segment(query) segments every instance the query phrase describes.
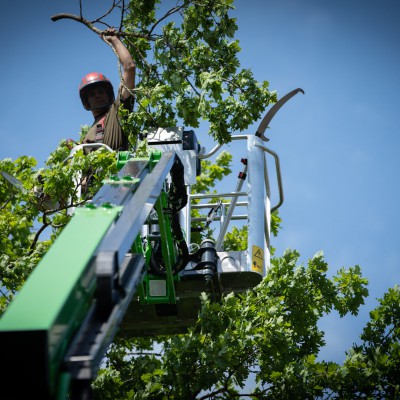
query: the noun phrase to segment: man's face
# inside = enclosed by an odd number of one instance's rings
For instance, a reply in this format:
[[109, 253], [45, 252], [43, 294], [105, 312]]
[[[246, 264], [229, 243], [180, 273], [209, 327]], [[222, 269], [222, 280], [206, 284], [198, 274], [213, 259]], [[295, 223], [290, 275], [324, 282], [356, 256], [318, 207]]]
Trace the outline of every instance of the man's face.
[[109, 106], [109, 98], [107, 92], [104, 87], [100, 86], [93, 86], [95, 87], [88, 88], [86, 94], [90, 109], [99, 109], [104, 108]]

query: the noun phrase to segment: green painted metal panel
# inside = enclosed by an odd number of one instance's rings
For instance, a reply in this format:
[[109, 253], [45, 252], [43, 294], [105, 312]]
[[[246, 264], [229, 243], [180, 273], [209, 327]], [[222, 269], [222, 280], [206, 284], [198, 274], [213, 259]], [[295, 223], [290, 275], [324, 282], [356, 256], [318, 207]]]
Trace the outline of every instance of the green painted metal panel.
[[[73, 314], [73, 308], [75, 301], [81, 301], [81, 297], [90, 292], [94, 271], [89, 275], [85, 273], [85, 269], [104, 235], [123, 207], [116, 207], [110, 208], [100, 207], [93, 209], [86, 207], [76, 209], [76, 213], [36, 268], [3, 317], [0, 321], [0, 330], [22, 330], [29, 329], [34, 330], [49, 329], [60, 316], [60, 312], [67, 306], [73, 307], [68, 312]], [[72, 293], [74, 299], [70, 298]]]
[[[29, 349], [41, 348], [40, 360], [36, 357], [36, 364], [42, 366], [40, 373], [50, 386], [50, 391], [54, 393], [57, 377], [59, 364], [73, 335], [85, 316], [96, 286], [94, 268], [91, 262], [94, 253], [112, 224], [118, 217], [123, 207], [90, 207], [76, 208], [74, 216], [37, 266], [0, 321], [0, 342], [1, 352], [7, 359], [16, 360], [15, 369], [10, 365], [9, 374], [17, 373], [21, 376], [25, 375], [21, 369], [20, 362], [29, 357]], [[35, 377], [35, 370], [30, 369], [24, 378], [38, 383]]]

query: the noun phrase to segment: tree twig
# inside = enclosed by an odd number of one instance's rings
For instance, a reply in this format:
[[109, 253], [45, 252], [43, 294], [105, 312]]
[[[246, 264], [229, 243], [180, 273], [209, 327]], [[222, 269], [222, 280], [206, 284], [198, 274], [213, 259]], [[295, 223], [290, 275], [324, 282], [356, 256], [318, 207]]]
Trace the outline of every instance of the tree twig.
[[122, 0], [121, 16], [120, 21], [119, 31], [122, 31], [123, 26], [123, 22], [125, 11], [125, 2], [126, 1]]
[[92, 23], [96, 23], [100, 22], [103, 23], [102, 20], [103, 19], [106, 17], [115, 9], [116, 5], [115, 0], [113, 0], [113, 3], [109, 10], [103, 15], [95, 20], [92, 21]]
[[157, 21], [156, 21], [152, 27], [149, 32], [149, 34], [150, 36], [158, 24], [162, 22], [163, 20], [167, 18], [171, 15], [175, 13], [180, 11], [181, 9], [185, 7], [185, 5], [181, 5], [169, 10], [166, 14]]

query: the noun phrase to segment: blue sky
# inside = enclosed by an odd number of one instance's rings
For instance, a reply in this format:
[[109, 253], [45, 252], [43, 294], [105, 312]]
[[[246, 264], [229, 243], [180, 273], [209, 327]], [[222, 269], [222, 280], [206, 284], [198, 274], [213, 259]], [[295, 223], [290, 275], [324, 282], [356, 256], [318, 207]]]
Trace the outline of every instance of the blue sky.
[[[279, 254], [288, 247], [300, 250], [304, 263], [318, 251], [323, 250], [332, 275], [339, 267], [359, 264], [369, 281], [370, 297], [357, 318], [327, 318], [320, 324], [326, 329], [328, 346], [321, 356], [340, 362], [346, 349], [356, 342], [370, 310], [387, 288], [399, 283], [400, 249], [398, 199], [399, 165], [399, 143], [400, 41], [400, 4], [395, 0], [374, 1], [370, 0], [250, 0], [236, 2], [242, 67], [251, 68], [259, 81], [267, 80], [280, 97], [299, 86], [307, 93], [296, 95], [274, 118], [267, 133], [270, 138], [269, 147], [280, 155], [286, 201], [280, 210], [284, 228], [274, 244]], [[0, 134], [1, 141], [0, 158], [30, 155], [38, 159], [40, 166], [62, 138], [77, 138], [81, 125], [92, 123], [91, 114], [83, 109], [78, 96], [80, 78], [88, 72], [100, 70], [118, 86], [117, 62], [110, 48], [88, 29], [73, 21], [52, 22], [49, 17], [60, 12], [78, 12], [78, 2], [70, 0], [22, 0], [18, 2], [1, 2], [0, 19], [3, 33], [2, 60], [0, 67], [3, 97], [1, 103]], [[196, 132], [208, 149], [214, 144], [206, 137], [206, 127]], [[229, 148], [239, 159], [243, 155], [238, 144], [233, 143]], [[101, 2], [92, 0], [87, 2], [91, 7]], [[102, 11], [107, 9], [109, 2], [104, 1]], [[255, 133], [257, 123], [247, 132]], [[237, 182], [233, 179], [231, 191]]]

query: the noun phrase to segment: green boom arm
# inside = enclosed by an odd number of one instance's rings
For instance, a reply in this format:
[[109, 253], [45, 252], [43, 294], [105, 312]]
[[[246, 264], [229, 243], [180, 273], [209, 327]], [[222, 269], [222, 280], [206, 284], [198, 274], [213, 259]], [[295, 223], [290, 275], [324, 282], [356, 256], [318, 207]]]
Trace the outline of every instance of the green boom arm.
[[176, 156], [172, 151], [162, 155], [158, 163], [151, 159], [129, 159], [116, 178], [107, 181], [90, 204], [77, 210], [69, 223], [31, 275], [0, 321], [1, 365], [0, 375], [2, 380], [1, 395], [3, 399], [24, 399], [29, 398], [52, 399], [66, 398], [71, 386], [88, 386], [95, 375], [99, 364], [114, 336], [145, 270], [145, 262], [142, 254], [131, 254], [131, 248], [162, 191], [165, 179], [172, 167]]

